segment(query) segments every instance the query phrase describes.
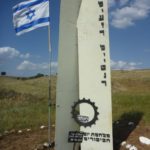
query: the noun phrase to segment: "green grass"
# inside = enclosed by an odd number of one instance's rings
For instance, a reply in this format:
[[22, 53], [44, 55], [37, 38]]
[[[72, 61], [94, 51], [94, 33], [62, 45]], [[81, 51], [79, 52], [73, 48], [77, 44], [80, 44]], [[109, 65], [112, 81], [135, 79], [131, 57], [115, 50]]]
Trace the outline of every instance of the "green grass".
[[118, 94], [113, 94], [113, 120], [115, 121], [120, 119], [123, 114], [131, 113], [133, 112], [137, 113], [141, 113], [142, 115], [142, 119], [141, 121], [145, 124], [149, 125], [150, 123], [150, 110], [149, 112], [150, 104], [150, 94], [148, 95], [147, 93], [146, 95], [140, 94], [132, 95], [131, 93], [130, 95], [123, 93], [116, 93]]
[[137, 113], [142, 114], [141, 119], [140, 121], [145, 124], [150, 125], [150, 110], [149, 112], [150, 104], [150, 70], [139, 70], [135, 71], [113, 71], [112, 74], [112, 87], [113, 95], [112, 93], [113, 115], [113, 121], [118, 120], [125, 114], [132, 114], [133, 112], [139, 114]]
[[34, 102], [34, 101], [20, 103], [20, 104], [13, 105], [12, 102], [6, 104], [6, 102], [2, 102], [1, 105], [5, 105], [5, 107], [1, 108], [1, 112], [0, 117], [1, 117], [0, 122], [0, 130], [2, 131], [7, 129], [8, 130], [12, 129], [13, 128], [17, 129], [31, 127], [33, 128], [38, 127], [41, 125], [43, 125], [47, 124], [47, 119], [48, 109], [46, 101], [45, 101], [41, 99], [41, 101]]
[[[7, 130], [15, 129], [34, 128], [34, 129], [39, 128], [40, 125], [47, 125], [48, 119], [48, 78], [44, 77], [44, 78], [33, 79], [27, 80], [18, 80], [14, 78], [2, 77], [0, 79], [1, 86], [2, 85], [0, 89], [0, 132]], [[54, 102], [55, 98], [55, 85], [56, 81], [55, 77], [52, 77], [52, 102]], [[52, 107], [51, 110], [51, 114], [52, 114], [51, 119], [53, 122], [51, 123], [54, 123], [55, 118], [54, 120], [55, 114], [54, 107]]]
[[[14, 78], [8, 77], [0, 77], [0, 81], [1, 85], [0, 90], [0, 133], [6, 130], [30, 128], [31, 127], [35, 129], [42, 125], [47, 125], [48, 119], [48, 77], [43, 77], [34, 79], [22, 80]], [[119, 120], [123, 117], [127, 117], [132, 116], [132, 118], [137, 117], [137, 115], [141, 115], [140, 121], [145, 124], [150, 125], [150, 110], [149, 112], [150, 104], [150, 70], [140, 70], [138, 71], [112, 71], [112, 93], [113, 115], [113, 121]], [[56, 77], [52, 76], [52, 102], [55, 103], [56, 95], [55, 96], [56, 86]], [[51, 109], [51, 119], [54, 124], [55, 118], [55, 110], [54, 105]]]

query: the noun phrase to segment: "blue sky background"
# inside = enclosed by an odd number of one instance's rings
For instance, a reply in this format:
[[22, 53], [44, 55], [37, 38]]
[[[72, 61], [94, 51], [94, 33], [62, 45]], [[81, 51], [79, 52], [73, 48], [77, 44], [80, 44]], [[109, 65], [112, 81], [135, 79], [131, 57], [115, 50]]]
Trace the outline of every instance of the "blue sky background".
[[[150, 51], [150, 0], [109, 0], [109, 19], [110, 29], [109, 27], [110, 35], [110, 41], [111, 63], [112, 69], [123, 69], [127, 70], [138, 69], [150, 69], [150, 63], [149, 59]], [[31, 76], [40, 73], [48, 74], [48, 64], [49, 60], [48, 55], [48, 38], [47, 27], [42, 27], [27, 33], [20, 36], [16, 36], [13, 28], [12, 17], [12, 7], [19, 3], [25, 0], [1, 0], [0, 3], [0, 72], [6, 71], [8, 75], [19, 76]], [[52, 60], [52, 72], [56, 72], [57, 65], [58, 43], [59, 14], [59, 8], [60, 0], [51, 0], [50, 8], [51, 20], [51, 40], [53, 53]]]

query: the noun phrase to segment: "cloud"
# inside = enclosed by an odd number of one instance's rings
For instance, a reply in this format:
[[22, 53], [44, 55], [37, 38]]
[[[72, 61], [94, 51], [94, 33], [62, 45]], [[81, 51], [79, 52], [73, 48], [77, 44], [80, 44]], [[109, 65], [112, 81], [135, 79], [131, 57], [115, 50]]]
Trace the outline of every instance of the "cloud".
[[27, 54], [20, 54], [20, 58], [22, 58], [26, 59], [30, 58], [30, 53], [25, 53]]
[[18, 58], [28, 59], [30, 56], [30, 54], [29, 53], [23, 54], [19, 52], [19, 51], [14, 48], [10, 47], [0, 47], [0, 63], [2, 63], [11, 59]]
[[57, 62], [52, 62], [51, 65], [52, 68], [57, 68], [58, 64]]
[[118, 8], [111, 12], [111, 23], [114, 27], [119, 28], [125, 28], [131, 26], [133, 26], [135, 23], [135, 21], [143, 19], [147, 17], [148, 17], [148, 16], [150, 12], [150, 0], [134, 0], [130, 1], [126, 0], [122, 1], [120, 0], [121, 6], [126, 5], [124, 4], [129, 4], [123, 7], [119, 8]]
[[139, 66], [143, 64], [140, 62], [130, 62], [120, 61], [122, 60], [118, 61], [115, 61], [111, 60], [111, 68], [114, 70], [132, 70], [139, 69]]
[[17, 68], [17, 70], [33, 70], [37, 69], [37, 65], [29, 61], [26, 60], [22, 62]]
[[13, 48], [9, 47], [3, 47], [1, 48], [0, 49], [0, 62], [6, 61], [6, 60], [14, 58], [18, 56], [19, 56], [20, 52]]
[[[38, 64], [31, 62], [27, 60], [23, 61], [19, 66], [18, 64], [17, 70], [40, 70], [49, 69], [49, 64], [48, 63], [44, 63]], [[56, 71], [57, 67], [57, 62], [52, 62], [51, 64], [51, 68], [53, 72]]]

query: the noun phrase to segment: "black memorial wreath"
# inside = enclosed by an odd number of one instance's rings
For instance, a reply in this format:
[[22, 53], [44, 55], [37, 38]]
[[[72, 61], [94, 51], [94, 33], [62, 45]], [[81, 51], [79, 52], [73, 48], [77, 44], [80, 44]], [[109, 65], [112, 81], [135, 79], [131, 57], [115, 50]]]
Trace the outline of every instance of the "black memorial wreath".
[[[84, 98], [74, 103], [74, 105], [72, 107], [72, 113], [71, 111], [72, 115], [72, 116], [75, 120], [80, 126], [88, 127], [89, 126], [90, 127], [94, 124], [96, 124], [96, 122], [98, 119], [99, 112], [98, 111], [98, 107], [95, 106], [95, 103], [90, 101], [90, 99], [86, 99]], [[78, 119], [79, 112], [76, 111], [76, 108], [81, 104], [88, 104], [93, 108], [94, 112], [94, 117], [92, 118], [93, 119], [87, 122], [82, 122], [82, 121]]]

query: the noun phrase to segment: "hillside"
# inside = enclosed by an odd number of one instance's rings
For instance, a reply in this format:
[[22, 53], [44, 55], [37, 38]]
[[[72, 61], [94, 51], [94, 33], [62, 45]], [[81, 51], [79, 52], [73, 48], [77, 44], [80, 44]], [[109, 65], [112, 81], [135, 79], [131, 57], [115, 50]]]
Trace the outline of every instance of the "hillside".
[[115, 150], [123, 150], [128, 149], [124, 147], [126, 146], [120, 146], [121, 141], [127, 141], [127, 144], [130, 144], [137, 147], [138, 149], [139, 150], [149, 150], [150, 148], [150, 147], [140, 143], [139, 138], [140, 136], [144, 136], [150, 138], [150, 110], [149, 112], [150, 104], [150, 70], [137, 70], [135, 71], [112, 71], [112, 95], [113, 101], [112, 99], [113, 111], [113, 120], [114, 146]]
[[135, 71], [113, 71], [112, 74], [112, 83], [113, 103], [113, 116], [114, 120], [115, 120], [124, 113], [129, 112], [139, 112], [143, 114], [142, 119], [143, 123], [150, 124], [150, 110], [149, 112], [150, 104], [150, 70], [137, 70]]
[[[40, 78], [24, 80], [10, 77], [0, 77], [0, 84], [1, 82], [0, 91], [0, 132], [7, 130], [11, 130], [13, 128], [17, 128], [17, 129], [29, 127], [36, 128], [40, 125], [43, 124], [47, 124], [48, 103], [48, 77], [42, 77]], [[54, 103], [56, 95], [55, 92], [56, 81], [56, 77], [53, 76], [51, 79], [52, 81], [52, 89], [51, 93], [52, 97], [52, 103]], [[54, 112], [54, 108], [53, 107], [52, 112]], [[54, 119], [54, 114], [53, 116], [53, 121]]]
[[[150, 70], [137, 70], [133, 71], [112, 71], [112, 94], [113, 116], [114, 140], [114, 144], [115, 150], [124, 150], [124, 148], [120, 147], [120, 143], [125, 140], [131, 143], [135, 144], [142, 150], [148, 150], [149, 148], [138, 143], [137, 142], [139, 136], [144, 135], [150, 138], [150, 110], [149, 112], [150, 104]], [[48, 107], [48, 77], [43, 77], [32, 79], [24, 79], [9, 77], [0, 77], [0, 133], [3, 134], [7, 130], [9, 131], [13, 129], [17, 130], [21, 129], [32, 128], [34, 131], [27, 136], [32, 136], [36, 138], [40, 137], [37, 135], [41, 135], [40, 139], [36, 140], [35, 144], [42, 142], [46, 139], [46, 130], [43, 130], [43, 133], [37, 129], [42, 125], [47, 125]], [[52, 102], [55, 103], [56, 95], [55, 96], [56, 86], [56, 77], [52, 75], [52, 92], [51, 90], [52, 98]], [[3, 145], [3, 149], [7, 150], [8, 142], [13, 144], [8, 137], [4, 137], [1, 141], [0, 137], [0, 145]], [[52, 119], [52, 124], [54, 124], [55, 112], [55, 108], [53, 105], [51, 109]], [[20, 135], [21, 140], [19, 141], [22, 145], [22, 140], [28, 135], [22, 135]], [[15, 135], [11, 135], [11, 140], [16, 139]], [[128, 126], [130, 122], [132, 125]], [[35, 140], [31, 138], [33, 142]], [[20, 148], [14, 148], [17, 150]], [[28, 144], [30, 143], [28, 140]]]

